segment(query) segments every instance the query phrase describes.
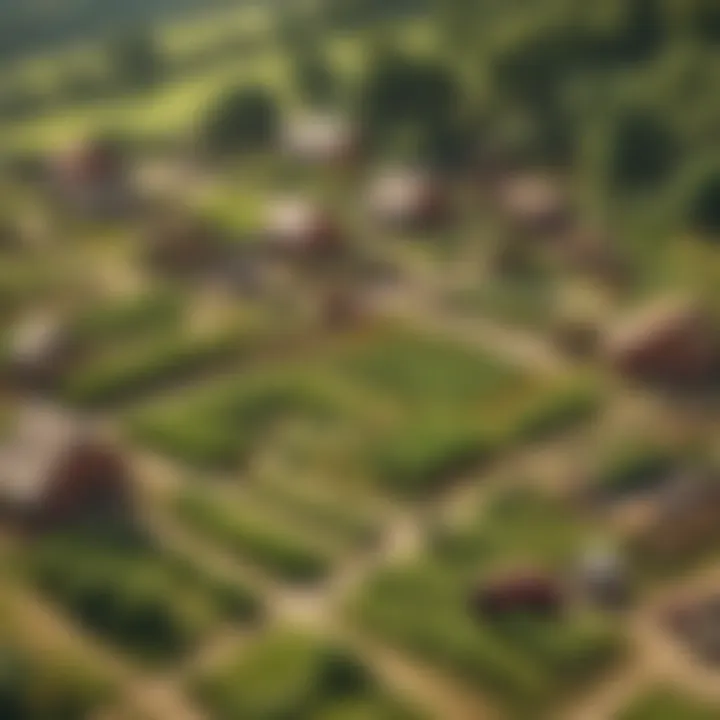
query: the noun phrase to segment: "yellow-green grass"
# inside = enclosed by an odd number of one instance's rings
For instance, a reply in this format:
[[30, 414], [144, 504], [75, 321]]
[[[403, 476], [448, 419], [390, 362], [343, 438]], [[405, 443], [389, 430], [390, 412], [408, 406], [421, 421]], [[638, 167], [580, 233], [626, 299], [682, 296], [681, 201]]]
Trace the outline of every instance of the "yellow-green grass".
[[[243, 84], [260, 83], [273, 89], [282, 105], [295, 104], [299, 100], [291, 85], [292, 64], [272, 40], [262, 14], [258, 12], [247, 16], [241, 14], [230, 23], [231, 27], [248, 25], [260, 35], [266, 34], [266, 44], [250, 57], [224, 60], [214, 67], [170, 82], [153, 92], [140, 92], [94, 103], [87, 103], [39, 114], [36, 118], [8, 122], [1, 126], [4, 146], [17, 149], [47, 149], [63, 145], [89, 132], [110, 129], [140, 138], [173, 136], [191, 131], [210, 101], [225, 88]], [[72, 54], [60, 54], [36, 60], [14, 71], [22, 83], [31, 86], [52, 86], [67, 69], [82, 64], [96, 68], [104, 62], [96, 49], [89, 48]], [[366, 38], [356, 33], [329, 37], [326, 47], [331, 60], [352, 85], [368, 62]], [[174, 27], [167, 31], [167, 44], [178, 58], [192, 50], [197, 51], [203, 37], [210, 47], [223, 35], [231, 35], [221, 16], [216, 19], [212, 16], [199, 25], [199, 39], [194, 37], [192, 25]], [[401, 39], [408, 48], [421, 53], [431, 51], [434, 43], [432, 26], [424, 20], [418, 20], [403, 26]]]

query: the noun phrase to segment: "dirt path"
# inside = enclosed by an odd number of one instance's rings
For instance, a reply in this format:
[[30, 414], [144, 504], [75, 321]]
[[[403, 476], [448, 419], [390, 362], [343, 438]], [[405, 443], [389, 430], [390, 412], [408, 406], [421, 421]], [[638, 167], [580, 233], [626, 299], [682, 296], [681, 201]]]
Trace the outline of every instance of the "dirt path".
[[490, 349], [519, 365], [533, 370], [555, 374], [567, 371], [569, 366], [561, 354], [555, 351], [552, 346], [530, 332], [510, 328], [486, 318], [468, 318], [456, 317], [444, 309], [442, 298], [444, 288], [430, 284], [422, 275], [418, 277], [409, 274], [401, 282], [376, 294], [371, 300], [371, 305], [379, 313], [396, 317], [406, 322], [414, 324], [431, 333], [486, 350]]
[[681, 591], [689, 596], [707, 591], [720, 591], [720, 565], [716, 564], [697, 573], [695, 577], [689, 579], [685, 578], [655, 592], [633, 611], [627, 622], [627, 633], [631, 647], [629, 660], [616, 670], [612, 675], [569, 708], [563, 716], [563, 720], [611, 720], [646, 687], [658, 683], [662, 683], [688, 690], [694, 695], [710, 700], [720, 701], [720, 669], [708, 667], [695, 658], [663, 628], [658, 617], [665, 603]]
[[196, 709], [174, 684], [166, 681], [162, 676], [140, 670], [72, 623], [34, 593], [8, 587], [3, 587], [3, 595], [11, 604], [13, 617], [17, 622], [30, 629], [31, 636], [45, 643], [56, 643], [60, 646], [77, 649], [80, 655], [98, 667], [107, 670], [112, 679], [117, 682], [120, 695], [118, 706], [149, 720], [205, 720], [205, 716]]

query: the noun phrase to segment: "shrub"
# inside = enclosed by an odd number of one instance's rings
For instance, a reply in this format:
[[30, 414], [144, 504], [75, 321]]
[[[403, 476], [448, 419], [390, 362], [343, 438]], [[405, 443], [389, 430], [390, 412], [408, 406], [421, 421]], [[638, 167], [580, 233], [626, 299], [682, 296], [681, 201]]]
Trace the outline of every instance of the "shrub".
[[241, 596], [242, 590], [237, 590], [230, 604], [228, 590], [217, 581], [197, 571], [192, 578], [174, 562], [151, 548], [132, 547], [95, 541], [91, 546], [79, 539], [51, 538], [34, 549], [28, 567], [31, 578], [81, 622], [120, 646], [150, 661], [164, 660], [187, 651], [210, 625], [222, 616], [247, 619], [251, 616], [250, 599]]
[[62, 394], [70, 402], [81, 405], [92, 406], [128, 399], [131, 395], [146, 391], [159, 383], [172, 380], [231, 357], [239, 351], [242, 343], [237, 332], [226, 332], [207, 338], [165, 337], [137, 348], [104, 358], [88, 366], [82, 367], [63, 383]]
[[91, 670], [65, 655], [61, 657], [33, 656], [16, 645], [2, 644], [0, 648], [0, 718], [32, 718], [36, 720], [83, 720], [108, 699], [112, 691], [110, 685], [99, 678]]
[[122, 86], [137, 87], [153, 84], [158, 78], [162, 71], [163, 61], [158, 47], [152, 35], [141, 33], [125, 35], [112, 43], [108, 50], [109, 62], [113, 75]]
[[266, 147], [276, 135], [278, 123], [278, 111], [275, 100], [265, 88], [260, 86], [250, 86], [224, 91], [211, 105], [202, 122], [200, 130], [202, 140], [211, 150], [248, 150]]
[[601, 398], [596, 388], [586, 384], [576, 384], [569, 387], [563, 387], [559, 391], [555, 390], [544, 395], [521, 414], [513, 431], [513, 436], [522, 441], [543, 439], [549, 435], [561, 432], [587, 419], [597, 412]]
[[720, 162], [704, 163], [698, 167], [689, 175], [682, 190], [683, 213], [684, 219], [691, 228], [701, 233], [716, 237], [720, 236]]
[[168, 413], [161, 414], [149, 412], [136, 415], [129, 419], [126, 426], [129, 435], [136, 441], [159, 452], [173, 457], [197, 468], [210, 469], [227, 469], [235, 467], [247, 453], [249, 449], [248, 439], [237, 433], [229, 426], [220, 426], [216, 423], [199, 415], [182, 412], [175, 415]]
[[370, 126], [377, 129], [390, 130], [405, 126], [424, 128], [447, 126], [450, 120], [455, 117], [459, 104], [459, 88], [455, 77], [449, 69], [433, 61], [392, 54], [384, 54], [379, 57], [371, 68], [361, 90], [360, 105]]
[[341, 503], [336, 499], [331, 500], [315, 496], [296, 487], [265, 484], [256, 491], [262, 496], [272, 502], [274, 507], [284, 509], [299, 520], [309, 525], [335, 534], [360, 545], [372, 544], [377, 540], [381, 524], [364, 511]]
[[453, 479], [457, 474], [490, 456], [497, 449], [498, 440], [491, 438], [488, 433], [471, 426], [459, 426], [447, 421], [434, 420], [417, 420], [406, 426], [377, 438], [370, 447], [368, 453], [370, 468], [389, 489], [402, 495], [423, 495], [436, 490]]
[[[261, 639], [243, 655], [211, 674], [198, 679], [195, 684], [196, 694], [219, 720], [244, 717], [260, 720], [277, 720], [281, 718], [334, 720], [371, 717], [378, 720], [399, 720], [411, 718], [409, 713], [381, 693], [365, 667], [350, 653], [343, 648], [302, 635], [285, 631], [275, 631]], [[366, 707], [372, 711], [369, 715], [360, 712]]]
[[678, 459], [668, 448], [645, 441], [624, 443], [610, 452], [601, 462], [595, 477], [598, 488], [609, 495], [614, 495], [638, 492], [652, 487], [663, 480], [678, 463]]
[[630, 188], [652, 188], [657, 186], [669, 177], [676, 167], [679, 154], [677, 140], [660, 111], [634, 108], [626, 108], [621, 110], [613, 120], [607, 138], [607, 153], [610, 179], [613, 185], [621, 189]]
[[126, 301], [112, 303], [90, 308], [75, 319], [71, 329], [76, 338], [81, 342], [94, 344], [137, 337], [177, 326], [181, 318], [182, 306], [180, 297], [170, 293], [156, 293]]

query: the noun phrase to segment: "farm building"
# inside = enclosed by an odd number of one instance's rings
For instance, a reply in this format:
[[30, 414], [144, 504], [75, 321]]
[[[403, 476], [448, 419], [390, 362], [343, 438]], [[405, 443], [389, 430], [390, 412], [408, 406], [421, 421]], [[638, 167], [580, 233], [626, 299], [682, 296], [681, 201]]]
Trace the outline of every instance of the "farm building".
[[113, 216], [127, 212], [132, 204], [132, 194], [124, 156], [120, 149], [113, 143], [107, 140], [87, 139], [56, 158], [51, 165], [51, 178], [52, 188], [59, 200], [78, 212], [92, 216]]
[[77, 357], [79, 350], [69, 329], [62, 319], [49, 316], [37, 316], [23, 321], [10, 331], [8, 349], [8, 369], [13, 383], [37, 390], [42, 390], [51, 387], [64, 371]]
[[705, 662], [715, 665], [720, 664], [720, 592], [715, 591], [707, 596], [695, 598], [685, 598], [673, 601], [664, 611], [666, 624], [673, 634], [686, 645], [691, 652]]
[[56, 410], [38, 406], [29, 406], [21, 412], [14, 430], [0, 447], [0, 513], [8, 520], [36, 530], [90, 524], [124, 523], [129, 520], [132, 509], [132, 494], [128, 469], [123, 457], [81, 420]]
[[638, 379], [683, 384], [694, 384], [708, 380], [715, 371], [719, 357], [718, 333], [711, 318], [696, 302], [682, 298], [663, 298], [641, 309], [618, 327], [611, 330], [605, 340], [605, 353], [612, 366], [625, 376]]
[[630, 588], [625, 563], [617, 551], [612, 548], [600, 544], [587, 549], [580, 558], [577, 572], [579, 588], [590, 601], [600, 606], [612, 608], [623, 605], [628, 598]]
[[647, 509], [643, 523], [635, 530], [634, 544], [641, 553], [661, 561], [679, 558], [703, 549], [708, 543], [720, 541], [720, 483], [716, 478], [699, 473], [674, 477], [663, 486]]
[[344, 240], [343, 232], [332, 216], [323, 208], [311, 201], [300, 197], [288, 197], [276, 200], [267, 208], [265, 227], [265, 236], [271, 249], [276, 251], [286, 257], [297, 258], [316, 258], [335, 254], [342, 247]]
[[281, 150], [290, 157], [305, 163], [324, 165], [338, 165], [351, 164], [359, 157], [361, 150], [361, 139], [359, 130], [349, 121], [339, 116], [329, 114], [325, 115], [306, 115], [290, 119], [281, 135]]
[[534, 570], [525, 570], [504, 574], [484, 581], [473, 592], [470, 599], [471, 612], [483, 618], [498, 618], [509, 614], [522, 613], [536, 614], [540, 616], [556, 616], [561, 610], [564, 603], [564, 594], [558, 582], [550, 576]]
[[497, 197], [500, 209], [505, 214], [513, 228], [520, 233], [531, 235], [560, 237], [568, 231], [573, 218], [573, 212], [569, 201], [559, 182], [550, 176], [539, 174], [516, 174], [508, 177], [503, 181], [497, 191]]
[[384, 224], [405, 229], [423, 229], [433, 226], [449, 219], [450, 211], [449, 195], [439, 179], [421, 171], [402, 169], [397, 169], [384, 172], [377, 176], [370, 186], [367, 199], [370, 213], [376, 220]]

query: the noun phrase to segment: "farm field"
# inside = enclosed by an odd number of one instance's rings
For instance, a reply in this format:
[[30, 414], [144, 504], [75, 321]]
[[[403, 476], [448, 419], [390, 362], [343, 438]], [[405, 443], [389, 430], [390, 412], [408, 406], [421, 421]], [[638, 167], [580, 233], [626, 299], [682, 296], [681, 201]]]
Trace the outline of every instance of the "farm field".
[[85, 17], [66, 42], [38, 33], [3, 49], [0, 85], [0, 720], [707, 720], [720, 717], [720, 404], [720, 175], [716, 92], [720, 18], [710, 3], [613, 0], [593, 8], [579, 0], [467, 3], [457, 0], [226, 2], [189, 13], [156, 0], [117, 14], [117, 27], [97, 30], [101, 0], [61, 0], [41, 18]]

